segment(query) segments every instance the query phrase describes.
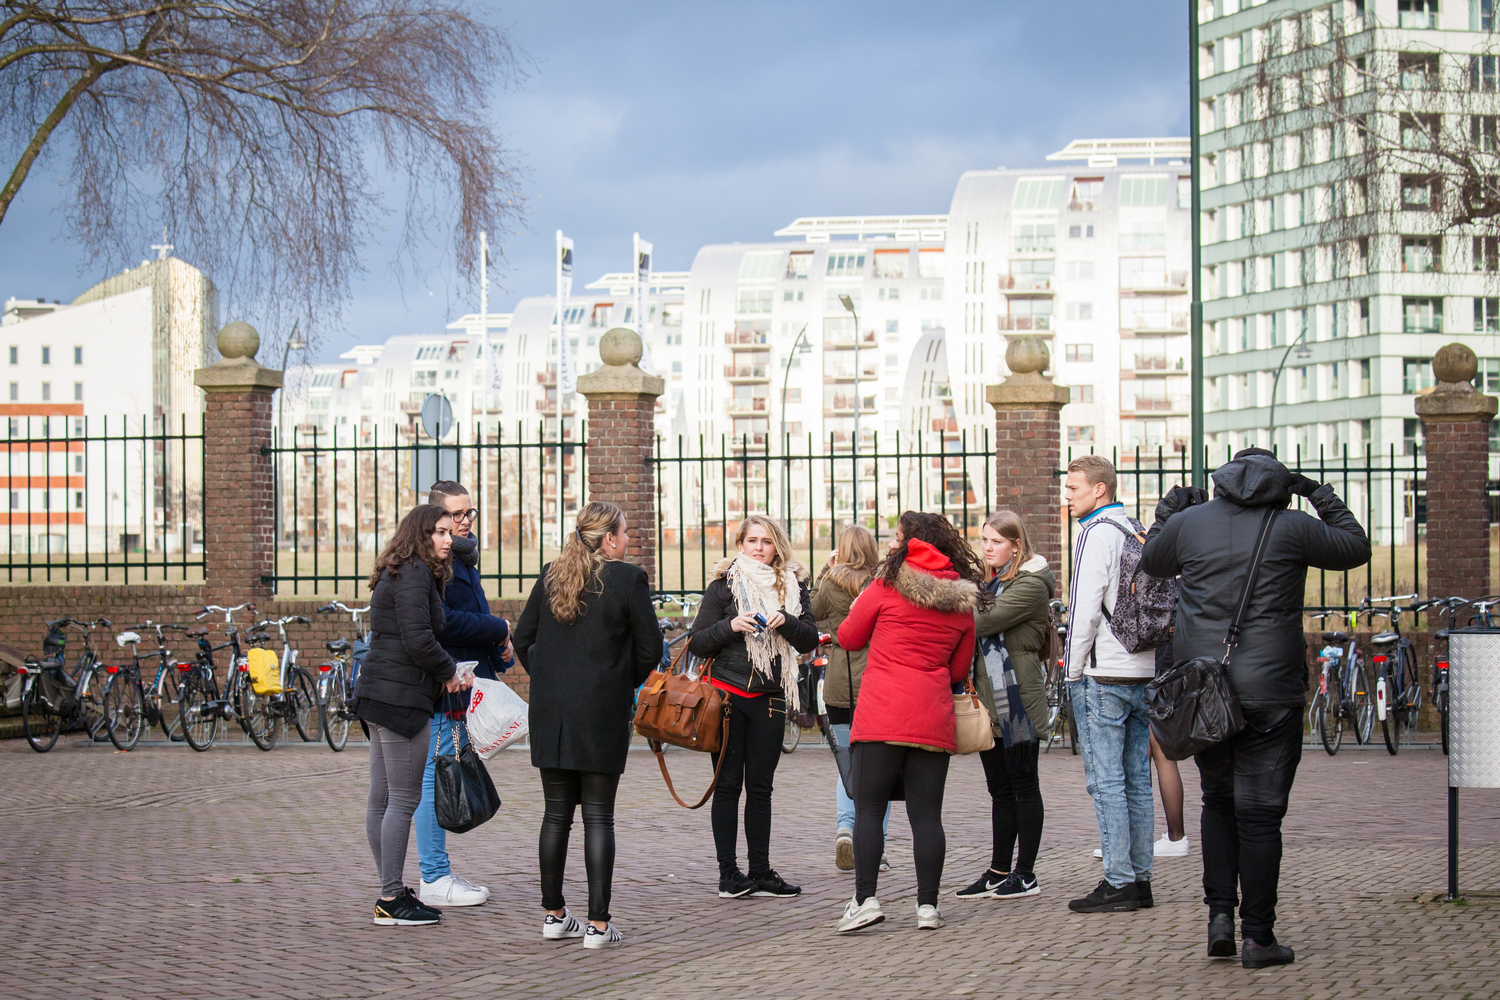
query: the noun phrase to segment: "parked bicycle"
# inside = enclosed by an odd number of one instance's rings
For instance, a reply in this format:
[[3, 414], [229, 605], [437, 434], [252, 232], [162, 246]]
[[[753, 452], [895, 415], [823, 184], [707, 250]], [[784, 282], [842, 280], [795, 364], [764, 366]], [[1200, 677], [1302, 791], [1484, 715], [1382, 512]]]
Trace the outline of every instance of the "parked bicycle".
[[[196, 615], [199, 620], [213, 613], [223, 613], [225, 641], [216, 645], [209, 639], [209, 629], [202, 625], [187, 628], [184, 633], [198, 643], [198, 652], [196, 661], [184, 680], [182, 709], [183, 729], [186, 740], [195, 750], [204, 751], [212, 746], [217, 736], [220, 721], [237, 720], [248, 735], [248, 728], [240, 714], [244, 691], [249, 685], [248, 665], [240, 643], [239, 628], [232, 618], [235, 613], [247, 609], [253, 613], [254, 605], [248, 602], [234, 607], [211, 605], [200, 608]], [[220, 690], [214, 653], [230, 649], [223, 691]]]
[[[110, 627], [111, 623], [103, 618], [88, 623], [68, 617], [46, 622], [48, 630], [43, 645], [43, 658], [27, 656], [20, 670], [23, 676], [21, 703], [23, 730], [30, 747], [38, 753], [49, 752], [64, 729], [83, 728], [91, 741], [101, 742], [109, 738], [109, 720], [104, 703], [102, 665], [91, 640], [91, 631], [99, 626]], [[82, 633], [84, 647], [71, 671], [67, 665], [67, 630], [71, 628]]]
[[[1078, 755], [1077, 726], [1070, 700], [1063, 657], [1059, 656], [1047, 665], [1046, 686], [1048, 710], [1047, 735], [1044, 749], [1050, 752], [1052, 745], [1063, 739], [1066, 733], [1072, 755]], [[1067, 625], [1068, 607], [1061, 599], [1055, 599], [1048, 603], [1054, 626], [1060, 640], [1060, 648], [1066, 650], [1068, 631]]]
[[[1345, 725], [1349, 726], [1359, 744], [1366, 744], [1372, 736], [1376, 715], [1370, 671], [1352, 631], [1348, 632], [1334, 630], [1322, 632], [1323, 645], [1317, 660], [1322, 666], [1318, 689], [1309, 708], [1310, 729], [1329, 755], [1336, 754], [1341, 744]], [[1321, 621], [1344, 615], [1343, 611], [1325, 610], [1311, 615], [1312, 619]]]
[[[184, 626], [146, 621], [128, 627], [116, 635], [116, 646], [131, 648], [131, 663], [119, 666], [114, 685], [134, 685], [140, 693], [144, 722], [143, 731], [157, 725], [171, 742], [180, 742], [185, 739], [181, 715], [183, 675], [192, 669], [193, 664], [174, 660], [162, 634], [166, 631], [185, 631]], [[138, 648], [142, 639], [140, 631], [150, 630], [156, 636], [156, 650], [144, 653]], [[143, 683], [142, 663], [157, 660], [156, 674], [149, 685]]]
[[368, 614], [370, 606], [351, 608], [338, 601], [331, 601], [317, 609], [318, 613], [345, 613], [351, 615], [356, 637], [352, 640], [339, 638], [325, 642], [325, 647], [333, 659], [318, 666], [317, 699], [320, 728], [327, 743], [335, 753], [345, 748], [350, 727], [355, 718], [352, 707], [354, 698], [353, 692], [361, 662], [369, 647], [370, 631], [362, 626], [361, 617]]
[[[1400, 618], [1407, 609], [1397, 602], [1418, 599], [1416, 593], [1377, 598], [1366, 597], [1361, 603], [1361, 611], [1371, 617], [1384, 617], [1388, 619], [1389, 629], [1371, 637], [1370, 642], [1376, 651], [1371, 656], [1375, 677], [1375, 706], [1387, 751], [1393, 755], [1398, 754], [1404, 731], [1408, 742], [1414, 739], [1422, 700], [1422, 687], [1419, 680], [1414, 646], [1411, 639], [1400, 633]], [[1375, 608], [1373, 604], [1389, 602], [1393, 605], [1389, 609]]]
[[278, 726], [292, 725], [305, 743], [316, 740], [320, 732], [316, 687], [307, 671], [297, 664], [298, 651], [293, 648], [286, 634], [286, 624], [311, 625], [311, 620], [302, 616], [288, 616], [280, 619], [267, 619], [255, 624], [255, 632], [246, 638], [256, 650], [267, 652], [271, 637], [265, 628], [276, 627], [280, 640], [281, 653], [274, 668], [258, 670], [256, 664], [250, 664], [251, 683], [245, 687], [242, 716], [253, 742], [263, 751], [273, 750], [278, 738]]

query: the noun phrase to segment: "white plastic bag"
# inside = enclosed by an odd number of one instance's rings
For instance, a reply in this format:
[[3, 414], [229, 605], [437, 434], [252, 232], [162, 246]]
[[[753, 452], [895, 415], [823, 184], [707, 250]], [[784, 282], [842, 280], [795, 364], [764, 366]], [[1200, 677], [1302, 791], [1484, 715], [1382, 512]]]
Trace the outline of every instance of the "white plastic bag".
[[470, 740], [477, 754], [483, 759], [490, 759], [507, 746], [523, 739], [529, 733], [529, 715], [527, 703], [504, 682], [475, 676], [467, 711], [467, 724]]

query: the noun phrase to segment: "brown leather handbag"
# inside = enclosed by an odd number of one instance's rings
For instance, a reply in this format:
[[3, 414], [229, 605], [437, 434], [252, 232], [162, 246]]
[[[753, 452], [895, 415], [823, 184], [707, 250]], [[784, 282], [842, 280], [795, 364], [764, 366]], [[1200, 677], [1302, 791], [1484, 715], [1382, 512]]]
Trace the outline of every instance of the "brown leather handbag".
[[697, 809], [706, 803], [715, 789], [725, 755], [720, 755], [710, 785], [696, 804], [688, 805], [676, 792], [664, 759], [664, 745], [668, 744], [702, 752], [718, 753], [724, 744], [729, 723], [729, 705], [724, 693], [707, 682], [713, 660], [708, 661], [697, 679], [691, 679], [677, 669], [687, 651], [685, 642], [684, 649], [669, 671], [656, 670], [651, 673], [639, 692], [634, 721], [634, 731], [646, 738], [655, 755], [669, 792], [679, 805], [689, 809]]

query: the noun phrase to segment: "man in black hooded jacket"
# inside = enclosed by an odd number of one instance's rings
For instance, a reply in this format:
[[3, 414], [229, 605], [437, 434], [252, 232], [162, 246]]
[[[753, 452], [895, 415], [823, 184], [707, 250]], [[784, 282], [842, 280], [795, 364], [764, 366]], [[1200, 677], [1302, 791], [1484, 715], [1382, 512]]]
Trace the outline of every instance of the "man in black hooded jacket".
[[[1293, 949], [1276, 943], [1274, 925], [1282, 847], [1281, 826], [1301, 752], [1303, 712], [1309, 683], [1302, 615], [1307, 568], [1345, 571], [1367, 563], [1371, 553], [1368, 536], [1333, 489], [1287, 469], [1267, 450], [1249, 447], [1213, 474], [1214, 500], [1201, 490], [1176, 487], [1160, 502], [1139, 565], [1154, 577], [1180, 577], [1173, 650], [1177, 663], [1201, 656], [1222, 657], [1227, 632], [1241, 597], [1254, 548], [1267, 510], [1280, 510], [1272, 526], [1237, 645], [1230, 658], [1229, 675], [1248, 724], [1238, 735], [1197, 755], [1203, 795], [1202, 830], [1205, 900], [1210, 910], [1208, 954], [1214, 957], [1235, 956], [1233, 916], [1239, 891], [1243, 966], [1256, 968], [1293, 962]], [[1294, 495], [1305, 497], [1320, 517], [1286, 509]]]

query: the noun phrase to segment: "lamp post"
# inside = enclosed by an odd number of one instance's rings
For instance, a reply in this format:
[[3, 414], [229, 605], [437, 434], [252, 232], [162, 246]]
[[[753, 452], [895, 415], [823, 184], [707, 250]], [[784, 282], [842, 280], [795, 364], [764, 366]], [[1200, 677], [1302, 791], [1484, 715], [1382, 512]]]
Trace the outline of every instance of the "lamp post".
[[[786, 361], [781, 400], [778, 430], [785, 436], [785, 414], [790, 372], [792, 365], [793, 355], [801, 353], [811, 353], [812, 345], [805, 338], [806, 322], [795, 339]], [[790, 522], [789, 506], [784, 506], [783, 515], [783, 520]]]
[[[284, 346], [281, 370], [285, 372], [289, 354], [292, 349], [305, 350], [308, 345], [300, 336], [298, 332], [300, 320], [294, 322], [294, 327]], [[278, 397], [278, 410], [277, 419], [279, 443], [283, 447], [285, 446], [284, 401], [286, 390], [285, 385], [277, 391]], [[278, 548], [283, 533], [281, 505], [278, 501], [275, 511], [275, 529], [276, 547]]]
[[1294, 347], [1300, 362], [1304, 361], [1311, 357], [1311, 351], [1304, 342], [1308, 331], [1305, 327], [1299, 335], [1287, 348], [1273, 378], [1268, 421], [1268, 443], [1271, 450], [1276, 449], [1274, 440], [1276, 396], [1280, 378]]
[[853, 474], [852, 497], [853, 515], [855, 523], [862, 523], [859, 507], [859, 488], [860, 472], [858, 458], [858, 452], [860, 440], [860, 415], [862, 401], [860, 395], [860, 334], [857, 311], [850, 296], [842, 293], [839, 297], [845, 309], [850, 312], [854, 320], [854, 351], [855, 357], [854, 380], [854, 439], [852, 447], [852, 464]]

